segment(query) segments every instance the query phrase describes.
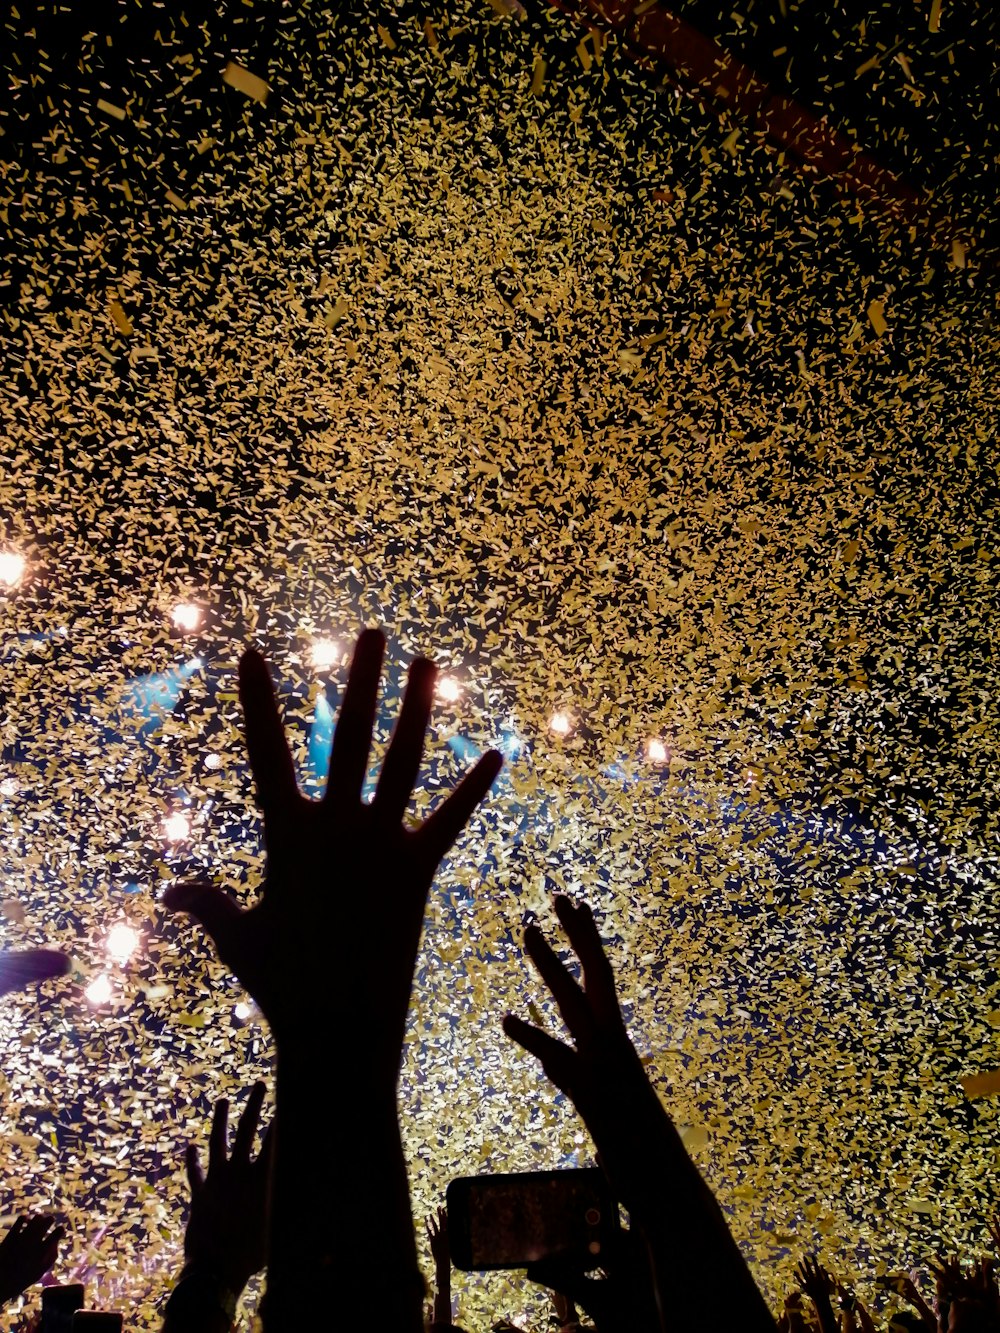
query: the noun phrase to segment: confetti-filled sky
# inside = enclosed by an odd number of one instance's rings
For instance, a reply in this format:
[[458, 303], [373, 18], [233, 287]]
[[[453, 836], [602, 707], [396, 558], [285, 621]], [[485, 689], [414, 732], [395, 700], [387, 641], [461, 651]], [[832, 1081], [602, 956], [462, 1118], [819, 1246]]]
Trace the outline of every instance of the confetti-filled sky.
[[[269, 1038], [199, 932], [161, 911], [162, 885], [195, 863], [250, 901], [260, 876], [259, 826], [242, 751], [234, 663], [250, 641], [271, 659], [307, 783], [316, 786], [352, 639], [362, 624], [383, 625], [390, 639], [383, 742], [409, 657], [431, 654], [456, 686], [439, 704], [419, 804], [428, 806], [485, 744], [503, 744], [509, 765], [433, 892], [400, 1092], [417, 1218], [431, 1211], [454, 1175], [587, 1162], [580, 1125], [498, 1028], [506, 1009], [555, 1017], [518, 947], [527, 912], [549, 921], [552, 890], [581, 894], [599, 911], [637, 1045], [772, 1299], [788, 1287], [794, 1257], [813, 1247], [871, 1297], [877, 1275], [984, 1239], [999, 1151], [994, 1101], [967, 1095], [961, 1079], [1000, 1067], [997, 880], [996, 461], [995, 105], [978, 77], [993, 48], [988, 23], [936, 1], [819, 19], [794, 4], [682, 10], [690, 23], [859, 144], [920, 194], [905, 216], [799, 165], [774, 139], [572, 16], [503, 0], [338, 9], [247, 2], [203, 10], [129, 3], [38, 7], [9, 19], [1, 145], [0, 553], [24, 557], [24, 574], [0, 586], [0, 937], [5, 947], [56, 944], [75, 956], [74, 978], [3, 1005], [3, 1210], [54, 1207], [72, 1228], [58, 1276], [84, 1271], [93, 1302], [129, 1308], [128, 1328], [147, 1330], [177, 1256], [184, 1214], [183, 1143], [204, 1136], [212, 1100], [270, 1074]], [[543, 1310], [516, 1277], [455, 1279], [465, 1325]], [[349, 885], [340, 948], [376, 932], [380, 906]], [[129, 962], [109, 960], [107, 934], [124, 921], [142, 936]], [[174, 623], [181, 603], [201, 609], [195, 629]], [[85, 993], [107, 976], [103, 1006]]]

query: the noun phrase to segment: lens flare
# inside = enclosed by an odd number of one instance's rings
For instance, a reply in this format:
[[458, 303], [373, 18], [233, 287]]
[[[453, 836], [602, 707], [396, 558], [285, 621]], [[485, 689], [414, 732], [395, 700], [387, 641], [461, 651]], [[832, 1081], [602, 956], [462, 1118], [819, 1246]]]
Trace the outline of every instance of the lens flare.
[[186, 841], [190, 837], [191, 829], [191, 821], [189, 815], [183, 812], [175, 812], [164, 819], [163, 829], [166, 840], [172, 843], [178, 843]]
[[176, 604], [172, 612], [172, 621], [175, 627], [185, 633], [189, 633], [198, 629], [202, 621], [202, 611], [200, 607], [190, 602]]
[[141, 938], [138, 932], [133, 928], [125, 923], [117, 923], [109, 932], [106, 944], [107, 952], [114, 962], [120, 965], [127, 963], [139, 946]]
[[336, 641], [324, 638], [314, 641], [311, 648], [311, 661], [314, 669], [320, 671], [328, 670], [337, 663], [341, 655], [341, 650], [339, 645]]
[[0, 551], [0, 585], [11, 587], [15, 586], [21, 579], [26, 569], [26, 558], [18, 552], [10, 551]]

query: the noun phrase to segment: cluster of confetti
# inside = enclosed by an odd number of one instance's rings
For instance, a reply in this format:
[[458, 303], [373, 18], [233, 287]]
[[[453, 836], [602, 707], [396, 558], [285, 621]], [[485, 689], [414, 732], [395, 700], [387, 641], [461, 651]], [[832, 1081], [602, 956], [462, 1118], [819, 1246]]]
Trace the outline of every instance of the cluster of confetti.
[[[643, 1058], [770, 1296], [777, 1301], [799, 1253], [817, 1246], [835, 1270], [869, 1279], [952, 1246], [979, 1246], [994, 1197], [1000, 987], [997, 888], [996, 304], [984, 208], [966, 191], [928, 69], [888, 31], [831, 18], [847, 80], [872, 56], [865, 96], [903, 99], [928, 136], [947, 141], [948, 181], [934, 215], [963, 214], [953, 237], [841, 191], [571, 16], [498, 0], [358, 8], [247, 3], [205, 11], [129, 1], [113, 7], [44, 4], [12, 17], [0, 154], [0, 348], [0, 944], [61, 946], [74, 956], [73, 976], [0, 1011], [4, 1210], [54, 1208], [71, 1227], [60, 1276], [84, 1273], [95, 1302], [129, 1308], [128, 1327], [147, 1330], [178, 1258], [185, 1203], [183, 1143], [206, 1133], [212, 1101], [270, 1073], [271, 1047], [259, 1017], [198, 932], [161, 910], [161, 887], [194, 864], [249, 902], [260, 878], [259, 826], [241, 740], [234, 663], [250, 641], [272, 660], [306, 785], [317, 790], [352, 640], [364, 623], [386, 628], [391, 656], [379, 745], [388, 737], [408, 657], [433, 654], [444, 675], [419, 805], [426, 808], [487, 743], [504, 746], [507, 770], [444, 870], [430, 907], [400, 1094], [417, 1216], [433, 1210], [454, 1175], [587, 1161], [580, 1124], [498, 1028], [507, 1008], [556, 1020], [518, 945], [528, 912], [553, 925], [551, 891], [581, 894], [599, 911]], [[540, 1299], [512, 1275], [456, 1280], [464, 1324], [485, 1328], [491, 1313], [542, 1320]], [[382, 910], [351, 884], [332, 958]], [[949, 10], [934, 0], [921, 20], [948, 79]], [[839, 67], [816, 56], [834, 112]], [[746, 57], [744, 21], [718, 39]]]

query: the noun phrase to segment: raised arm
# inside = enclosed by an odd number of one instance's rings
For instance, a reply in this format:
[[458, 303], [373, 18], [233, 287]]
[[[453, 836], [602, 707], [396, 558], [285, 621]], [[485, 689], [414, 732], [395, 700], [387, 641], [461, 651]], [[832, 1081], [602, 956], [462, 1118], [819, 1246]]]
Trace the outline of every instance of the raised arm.
[[271, 1134], [266, 1132], [257, 1158], [252, 1155], [265, 1094], [265, 1085], [260, 1081], [252, 1087], [234, 1137], [231, 1154], [228, 1149], [229, 1100], [222, 1098], [215, 1106], [210, 1136], [207, 1173], [202, 1169], [196, 1145], [188, 1144], [185, 1161], [190, 1193], [190, 1207], [184, 1242], [184, 1267], [168, 1301], [165, 1314], [164, 1333], [227, 1333], [234, 1321], [237, 1304], [251, 1276], [263, 1270], [266, 1260], [269, 1172]]
[[714, 1198], [685, 1151], [678, 1133], [645, 1074], [622, 1020], [611, 969], [590, 908], [561, 896], [555, 899], [556, 914], [582, 966], [582, 986], [558, 957], [536, 925], [526, 928], [525, 948], [556, 1001], [573, 1042], [572, 1046], [511, 1015], [504, 1019], [505, 1033], [539, 1058], [549, 1079], [572, 1100], [593, 1138], [603, 1170], [646, 1241], [663, 1331], [690, 1328], [730, 1329], [744, 1333], [774, 1333], [775, 1325]]
[[[371, 1290], [377, 1290], [386, 1328], [420, 1331], [423, 1297], [395, 1099], [408, 1006], [427, 893], [438, 865], [493, 782], [502, 756], [490, 751], [418, 828], [403, 823], [419, 770], [434, 691], [435, 668], [423, 658], [413, 662], [399, 718], [371, 801], [363, 799], [384, 649], [382, 634], [368, 630], [357, 644], [334, 738], [326, 794], [314, 803], [300, 794], [267, 667], [255, 651], [241, 659], [240, 682], [249, 757], [263, 814], [267, 862], [262, 894], [254, 908], [243, 911], [222, 892], [202, 883], [175, 886], [167, 896], [168, 905], [196, 916], [209, 931], [221, 956], [252, 994], [269, 1021], [277, 1045], [277, 1102], [265, 1327], [271, 1333], [310, 1326], [315, 1317], [315, 1282], [335, 1286], [344, 1328], [369, 1322]], [[329, 1105], [331, 1077], [337, 1100]]]
[[51, 1215], [18, 1216], [0, 1243], [0, 1307], [10, 1303], [43, 1277], [55, 1263], [59, 1244], [66, 1232]]
[[799, 1263], [797, 1271], [801, 1288], [809, 1297], [815, 1308], [821, 1333], [839, 1333], [839, 1321], [833, 1307], [833, 1295], [836, 1289], [836, 1284], [830, 1273], [819, 1261], [816, 1255], [804, 1257]]

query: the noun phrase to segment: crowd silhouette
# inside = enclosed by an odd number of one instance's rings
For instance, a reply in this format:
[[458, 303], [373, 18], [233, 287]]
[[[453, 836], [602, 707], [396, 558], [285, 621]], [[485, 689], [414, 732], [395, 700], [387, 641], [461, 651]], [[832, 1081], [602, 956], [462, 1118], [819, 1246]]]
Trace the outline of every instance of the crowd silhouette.
[[[246, 910], [204, 879], [174, 884], [165, 895], [166, 905], [198, 922], [267, 1019], [277, 1052], [273, 1114], [261, 1134], [266, 1088], [260, 1081], [249, 1089], [230, 1144], [228, 1100], [214, 1107], [206, 1167], [192, 1146], [185, 1161], [190, 1197], [182, 1271], [164, 1277], [164, 1333], [226, 1333], [234, 1323], [242, 1293], [254, 1274], [267, 1273], [260, 1314], [265, 1333], [291, 1333], [310, 1328], [379, 1329], [401, 1333], [464, 1328], [453, 1306], [448, 1214], [443, 1208], [424, 1221], [434, 1266], [432, 1288], [421, 1273], [395, 1098], [411, 989], [427, 897], [438, 866], [501, 771], [501, 754], [488, 751], [418, 828], [404, 821], [418, 775], [435, 688], [435, 671], [429, 660], [414, 660], [394, 732], [371, 801], [363, 798], [385, 646], [382, 633], [367, 629], [357, 642], [334, 738], [325, 795], [316, 802], [301, 795], [266, 662], [252, 650], [241, 658], [240, 687], [248, 753], [264, 823], [266, 873], [257, 904]], [[558, 895], [554, 913], [576, 963], [566, 962], [537, 923], [525, 928], [523, 949], [557, 1004], [566, 1034], [561, 1039], [511, 1013], [502, 1018], [503, 1034], [537, 1058], [551, 1083], [571, 1101], [586, 1127], [605, 1178], [627, 1220], [593, 1266], [570, 1254], [537, 1255], [525, 1268], [525, 1278], [551, 1290], [554, 1326], [610, 1333], [776, 1333], [869, 1333], [888, 1329], [964, 1333], [1000, 1332], [1000, 1299], [993, 1257], [934, 1259], [935, 1290], [923, 1292], [913, 1273], [897, 1277], [891, 1311], [875, 1315], [814, 1255], [801, 1258], [797, 1286], [776, 1315], [760, 1293], [720, 1208], [689, 1156], [628, 1035], [597, 923], [588, 905]], [[129, 1328], [128, 1313], [85, 1311], [83, 1286], [58, 1283], [59, 1219], [19, 1216], [0, 1243], [0, 1301], [8, 1308], [46, 1277], [38, 1305], [31, 1290], [19, 1329]], [[70, 960], [48, 949], [0, 955], [0, 995], [66, 973]], [[355, 904], [353, 928], [344, 932], [344, 898]], [[1000, 1225], [988, 1228], [992, 1253], [1000, 1255]], [[346, 1070], [331, 1099], [326, 1075]], [[334, 1306], [316, 1290], [337, 1291]]]

